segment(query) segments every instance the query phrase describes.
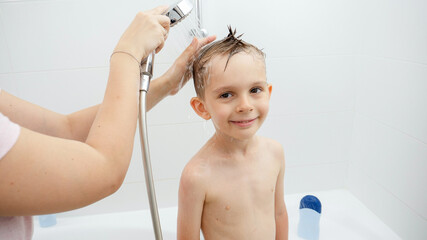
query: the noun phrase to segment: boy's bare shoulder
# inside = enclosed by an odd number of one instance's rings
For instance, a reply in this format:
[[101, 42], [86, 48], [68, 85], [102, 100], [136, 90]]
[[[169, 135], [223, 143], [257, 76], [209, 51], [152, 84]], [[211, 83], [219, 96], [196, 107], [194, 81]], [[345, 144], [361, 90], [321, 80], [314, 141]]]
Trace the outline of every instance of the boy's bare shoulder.
[[184, 168], [181, 175], [181, 181], [189, 182], [190, 183], [195, 184], [199, 184], [199, 185], [205, 182], [209, 175], [209, 171], [208, 162], [206, 157], [206, 153], [204, 152], [202, 148], [196, 155], [191, 158]]
[[263, 147], [265, 147], [266, 150], [269, 151], [275, 155], [277, 154], [280, 155], [284, 155], [283, 153], [284, 151], [282, 145], [278, 141], [266, 137], [258, 136], [260, 140]]

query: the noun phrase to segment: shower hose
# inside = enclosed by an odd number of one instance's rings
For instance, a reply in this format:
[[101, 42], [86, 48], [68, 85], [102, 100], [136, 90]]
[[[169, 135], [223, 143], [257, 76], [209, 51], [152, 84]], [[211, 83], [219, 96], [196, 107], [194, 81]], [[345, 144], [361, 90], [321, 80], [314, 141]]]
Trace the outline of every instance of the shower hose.
[[156, 240], [163, 240], [161, 228], [158, 211], [155, 190], [153, 180], [152, 170], [149, 151], [148, 140], [147, 128], [146, 113], [146, 96], [147, 92], [144, 90], [140, 90], [139, 99], [139, 129], [141, 148], [144, 168], [144, 172], [148, 197], [149, 199], [150, 208], [152, 220], [155, 237]]

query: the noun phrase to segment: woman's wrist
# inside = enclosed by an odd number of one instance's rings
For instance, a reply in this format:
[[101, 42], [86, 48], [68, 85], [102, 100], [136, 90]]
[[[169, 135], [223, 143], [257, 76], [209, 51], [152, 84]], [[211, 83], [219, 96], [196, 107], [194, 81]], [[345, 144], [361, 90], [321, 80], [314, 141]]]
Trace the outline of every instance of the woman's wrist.
[[137, 49], [133, 47], [129, 44], [119, 42], [115, 48], [114, 47], [113, 53], [116, 52], [126, 52], [130, 54], [136, 58], [139, 63], [141, 62], [144, 57], [146, 57], [147, 54], [146, 53], [143, 49]]
[[[122, 52], [113, 52], [110, 59], [110, 69], [109, 78], [110, 80], [112, 75], [116, 76], [114, 79], [121, 80], [119, 81], [123, 81], [126, 79], [130, 79], [127, 77], [132, 76], [131, 78], [134, 79], [134, 78], [139, 80], [140, 74], [140, 65], [138, 61], [133, 57], [126, 53]], [[121, 77], [117, 78], [117, 75], [118, 74], [125, 74]]]
[[111, 63], [111, 58], [116, 54], [125, 54], [127, 55], [136, 61], [137, 64], [140, 65], [140, 61], [131, 53], [127, 51], [117, 50], [115, 50], [110, 56], [110, 61]]

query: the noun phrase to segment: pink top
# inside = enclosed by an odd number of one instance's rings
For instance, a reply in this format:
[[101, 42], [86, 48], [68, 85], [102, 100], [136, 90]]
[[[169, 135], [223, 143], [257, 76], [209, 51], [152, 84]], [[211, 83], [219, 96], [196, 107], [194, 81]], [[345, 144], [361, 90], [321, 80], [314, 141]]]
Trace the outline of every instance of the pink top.
[[[33, 223], [32, 216], [16, 216], [10, 217], [0, 216], [0, 239], [15, 240], [28, 240], [32, 238], [33, 230]], [[17, 140], [20, 133], [20, 126], [12, 122], [5, 116], [0, 112], [0, 161], [8, 152], [14, 145]]]
[[30, 240], [32, 239], [33, 231], [33, 223], [32, 216], [14, 216], [12, 217], [0, 217], [0, 239], [9, 240]]

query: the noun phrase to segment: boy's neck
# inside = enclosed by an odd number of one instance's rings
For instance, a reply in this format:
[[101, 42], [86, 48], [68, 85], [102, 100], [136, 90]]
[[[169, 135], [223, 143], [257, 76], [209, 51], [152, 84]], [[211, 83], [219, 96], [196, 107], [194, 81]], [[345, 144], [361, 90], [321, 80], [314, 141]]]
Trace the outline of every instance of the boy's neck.
[[257, 140], [257, 136], [252, 136], [251, 138], [242, 140], [229, 137], [224, 135], [217, 132], [210, 138], [212, 139], [208, 140], [214, 145], [216, 149], [220, 150], [224, 153], [229, 154], [239, 154], [246, 155], [254, 144], [255, 144]]

